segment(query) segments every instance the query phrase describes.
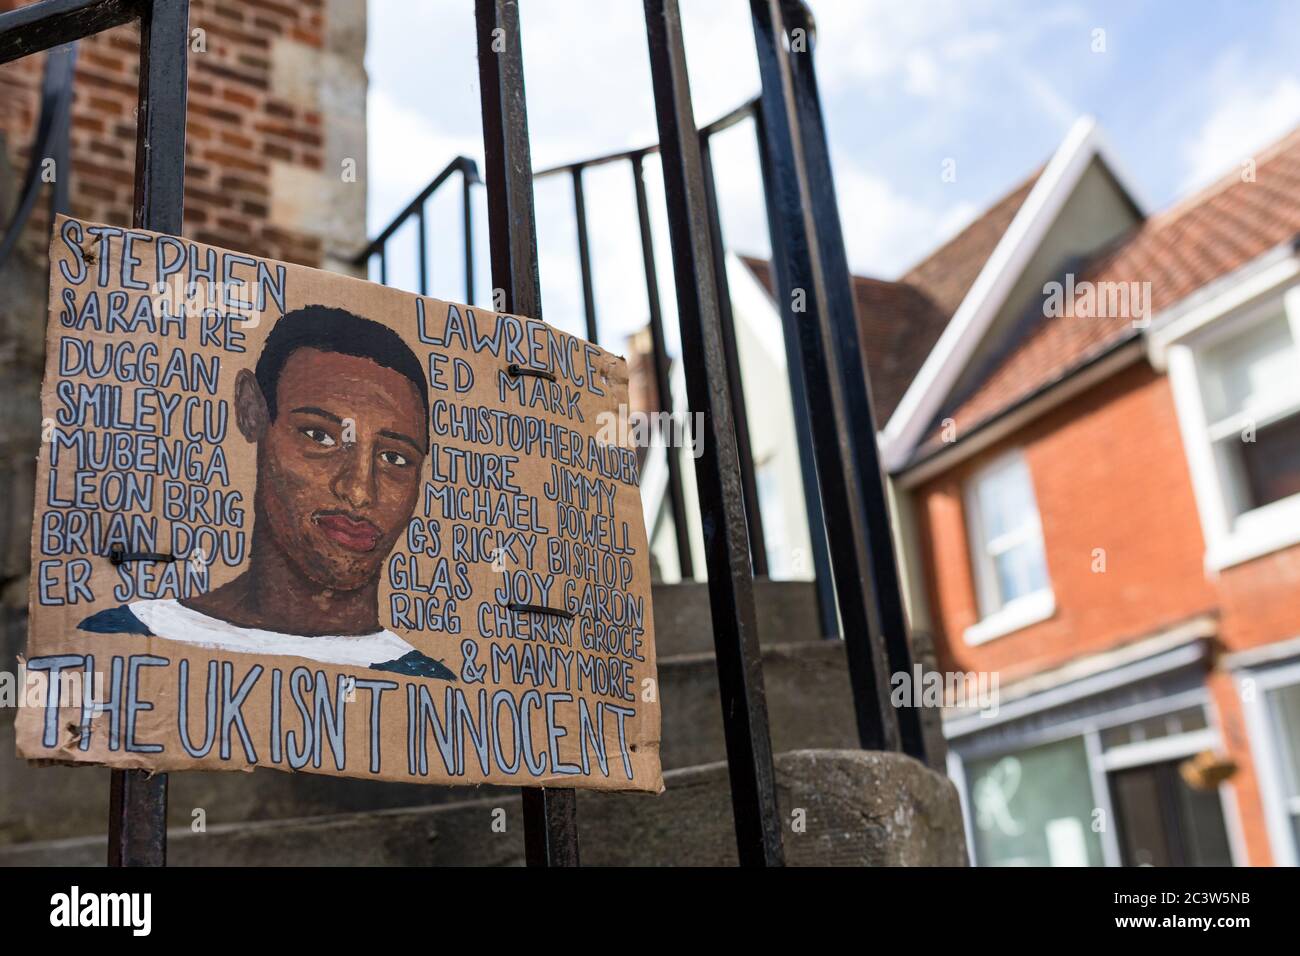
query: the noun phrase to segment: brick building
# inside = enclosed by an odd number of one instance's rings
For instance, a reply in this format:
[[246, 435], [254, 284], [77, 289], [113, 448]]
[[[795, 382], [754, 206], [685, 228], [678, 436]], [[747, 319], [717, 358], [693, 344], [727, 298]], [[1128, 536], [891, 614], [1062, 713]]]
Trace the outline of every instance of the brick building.
[[[961, 308], [919, 370], [883, 436], [901, 501], [913, 516], [914, 618], [936, 635], [941, 670], [999, 673], [1002, 701], [998, 715], [954, 711], [946, 722], [953, 775], [964, 783], [973, 853], [980, 863], [1296, 863], [1300, 732], [1300, 417], [1300, 305], [1295, 242], [1300, 233], [1300, 133], [1294, 133], [1207, 189], [1158, 214], [1144, 215], [1094, 131], [1083, 129], [1052, 158], [989, 253]], [[1061, 313], [1050, 297], [1073, 284], [1075, 309]]]
[[[347, 0], [301, 0], [292, 4], [266, 0], [194, 0], [191, 4], [184, 217], [184, 234], [207, 243], [324, 268], [352, 271], [351, 259], [365, 245], [366, 141], [365, 5]], [[16, 249], [0, 267], [0, 378], [5, 384], [4, 415], [0, 417], [0, 639], [7, 670], [24, 641], [35, 452], [39, 438], [39, 387], [43, 370], [47, 279], [48, 218], [43, 195]], [[130, 225], [133, 198], [139, 28], [132, 22], [78, 44], [70, 135], [70, 170], [52, 170], [68, 187], [71, 215], [118, 225]], [[28, 164], [40, 110], [44, 54], [0, 66], [0, 219], [7, 229]], [[28, 778], [18, 771], [0, 774], [3, 789], [23, 787]], [[0, 13], [23, 3], [0, 0]]]
[[[1223, 180], [1159, 213], [1145, 210], [1092, 120], [1079, 122], [1051, 159], [955, 237], [897, 280], [855, 279], [862, 339], [891, 492], [916, 654], [945, 674], [948, 769], [963, 795], [969, 846], [978, 865], [1295, 864], [1300, 860], [1300, 259], [1300, 130], [1243, 163]], [[770, 401], [783, 378], [745, 358], [777, 318], [772, 304], [745, 294], [735, 307], [747, 384]], [[800, 491], [772, 458], [755, 462], [776, 480], [760, 493], [764, 513], [800, 523]], [[769, 552], [799, 548], [806, 526], [767, 535]], [[744, 260], [757, 286], [773, 291], [767, 263]], [[652, 498], [648, 518], [662, 527], [664, 504]]]
[[[284, 4], [254, 0], [193, 0], [191, 6], [184, 233], [200, 241], [299, 263], [337, 268], [348, 262], [365, 240], [365, 5], [335, 0], [308, 0]], [[133, 193], [139, 28], [132, 22], [79, 43], [71, 137], [70, 189], [73, 215], [114, 224], [129, 224]], [[11, 168], [24, 170], [40, 103], [42, 55], [0, 67], [0, 131]], [[40, 222], [33, 222], [27, 246], [39, 250], [45, 241]], [[356, 162], [355, 182], [344, 180], [343, 162]], [[25, 4], [0, 0], [0, 12]]]

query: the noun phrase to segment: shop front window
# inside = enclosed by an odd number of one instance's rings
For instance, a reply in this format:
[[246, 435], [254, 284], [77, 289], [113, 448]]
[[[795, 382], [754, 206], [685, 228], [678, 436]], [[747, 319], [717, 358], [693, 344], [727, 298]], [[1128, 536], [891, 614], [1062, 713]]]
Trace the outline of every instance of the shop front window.
[[1086, 749], [1080, 737], [986, 760], [971, 761], [966, 768], [971, 804], [971, 818], [976, 864], [983, 866], [1086, 866], [1103, 864], [1102, 848], [1098, 832], [1094, 828], [1094, 805]]

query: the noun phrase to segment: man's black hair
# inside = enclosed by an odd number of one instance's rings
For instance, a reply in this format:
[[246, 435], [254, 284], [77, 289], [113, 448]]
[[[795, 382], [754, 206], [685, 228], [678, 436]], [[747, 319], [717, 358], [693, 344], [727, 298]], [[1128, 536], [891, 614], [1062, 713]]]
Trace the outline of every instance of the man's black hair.
[[284, 366], [291, 354], [302, 347], [368, 359], [383, 367], [396, 371], [414, 384], [422, 402], [427, 434], [429, 415], [428, 383], [422, 363], [400, 336], [390, 328], [342, 309], [318, 305], [311, 305], [287, 313], [277, 322], [268, 336], [256, 366], [255, 376], [266, 403], [270, 420], [274, 421], [277, 414], [277, 385]]

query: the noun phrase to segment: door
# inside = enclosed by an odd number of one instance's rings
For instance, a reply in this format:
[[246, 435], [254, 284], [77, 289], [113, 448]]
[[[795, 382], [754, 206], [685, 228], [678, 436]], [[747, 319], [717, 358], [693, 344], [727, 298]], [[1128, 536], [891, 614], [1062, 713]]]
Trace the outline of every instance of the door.
[[1113, 771], [1109, 775], [1123, 866], [1231, 866], [1232, 862], [1218, 790], [1199, 790], [1189, 787], [1178, 772], [1179, 761], [1169, 761]]

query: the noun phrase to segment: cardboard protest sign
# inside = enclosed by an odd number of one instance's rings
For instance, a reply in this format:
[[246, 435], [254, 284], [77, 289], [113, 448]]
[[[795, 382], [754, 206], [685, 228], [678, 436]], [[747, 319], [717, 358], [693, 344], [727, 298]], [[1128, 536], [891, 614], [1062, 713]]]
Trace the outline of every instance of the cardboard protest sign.
[[401, 781], [661, 791], [660, 726], [647, 549], [634, 449], [618, 445], [603, 426], [628, 402], [626, 361], [540, 321], [435, 300], [355, 279], [215, 248], [180, 238], [59, 218], [52, 241], [48, 350], [33, 535], [27, 682], [38, 693], [18, 713], [17, 751], [26, 758], [159, 770], [270, 768]]

